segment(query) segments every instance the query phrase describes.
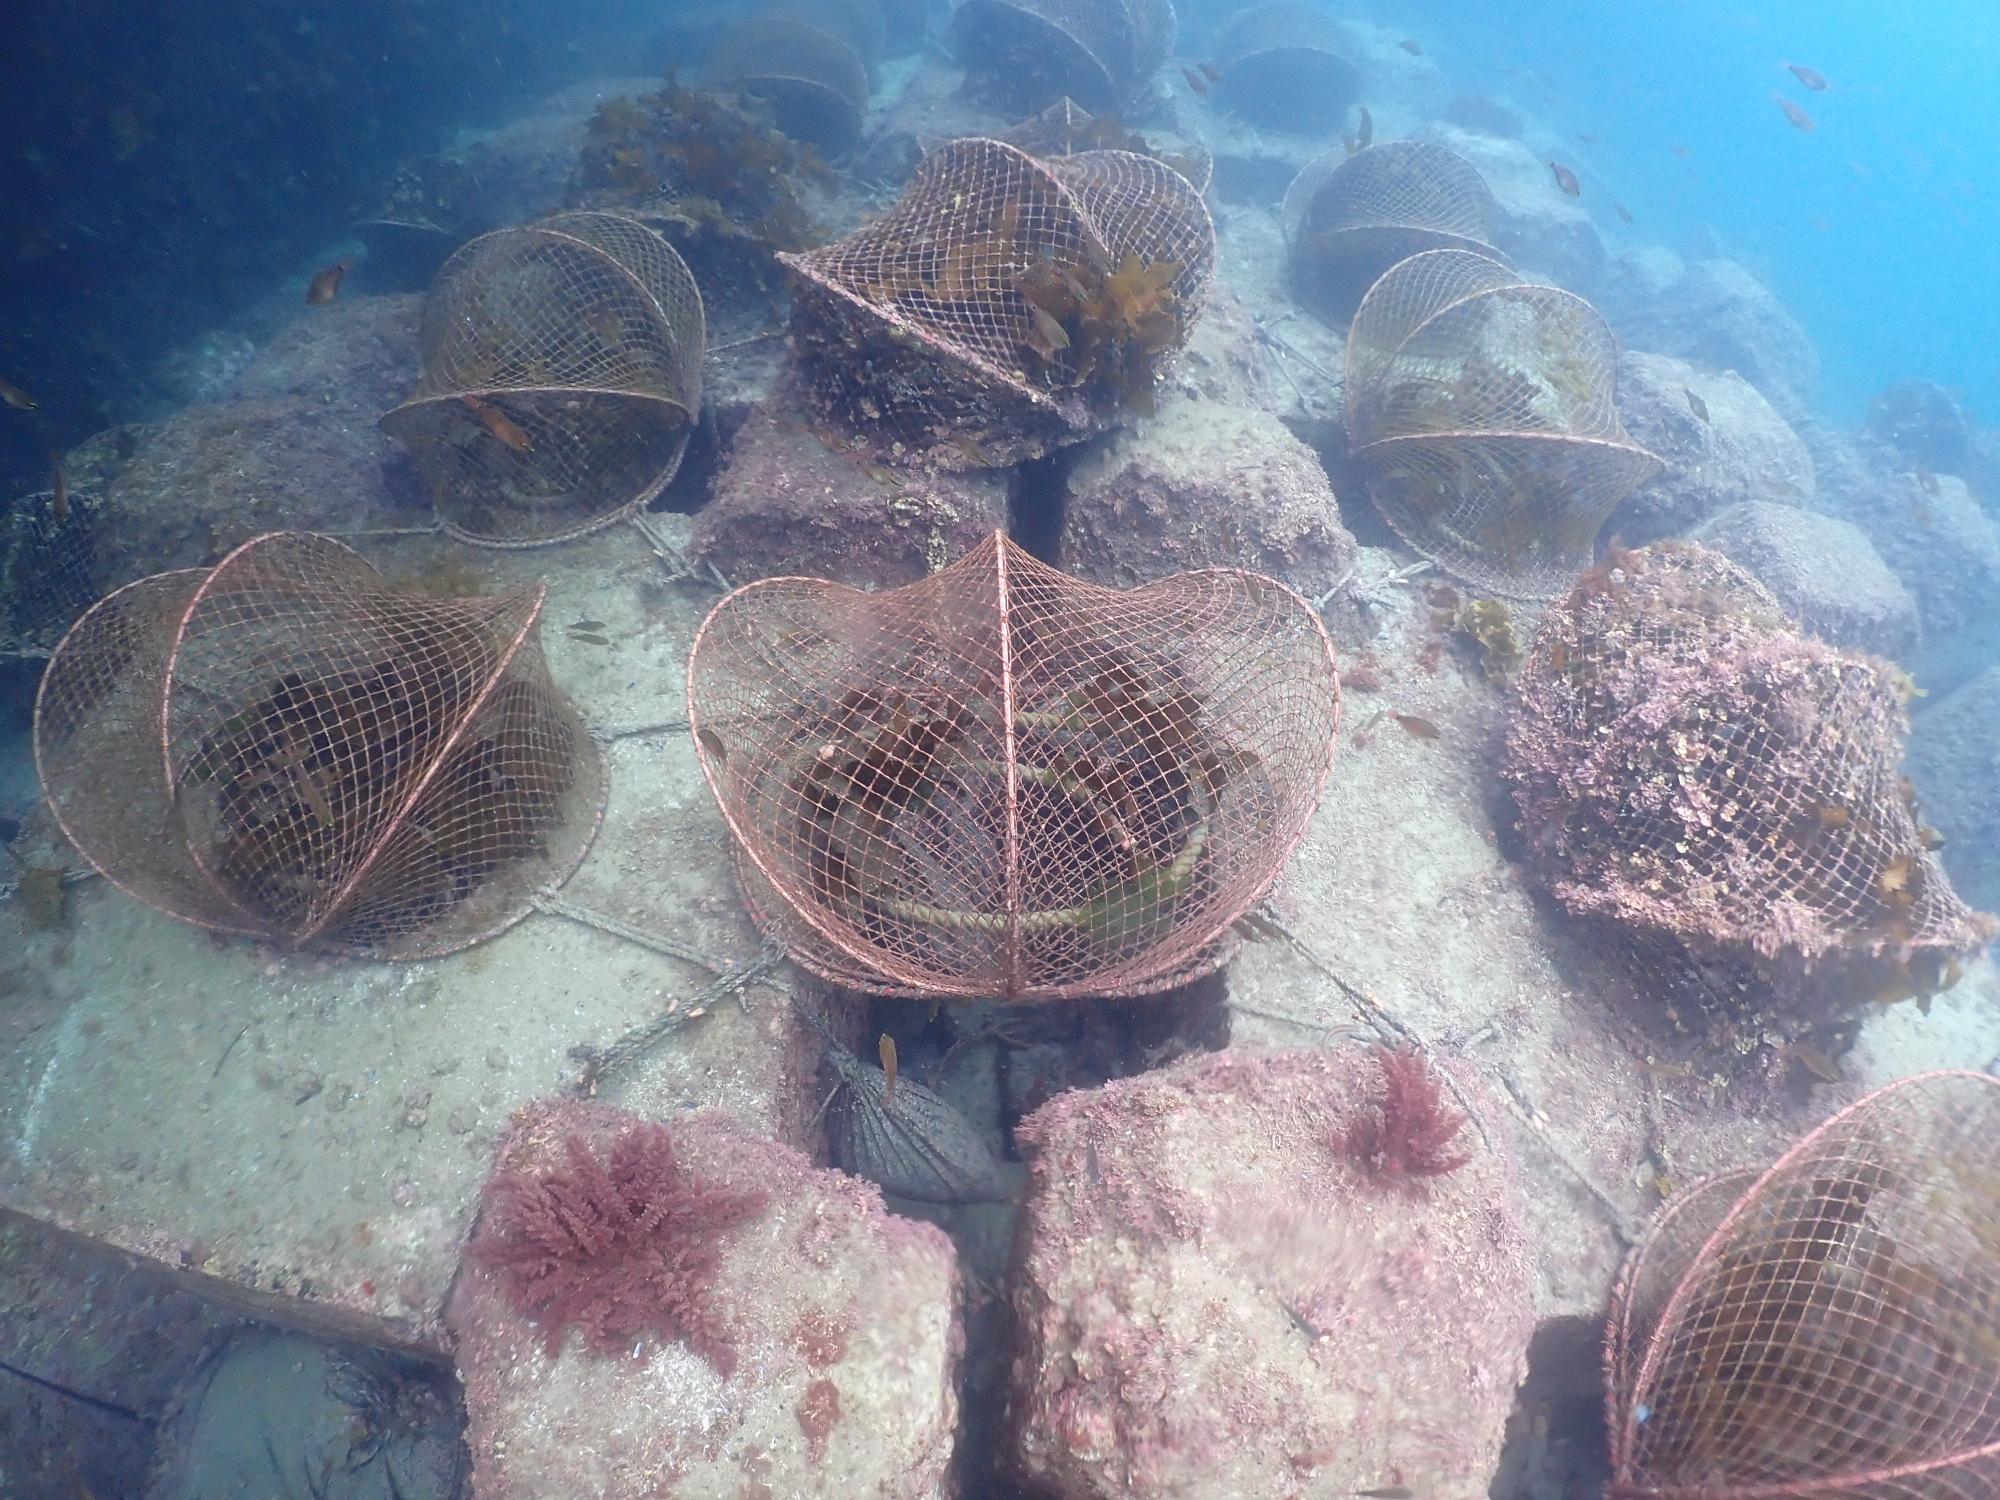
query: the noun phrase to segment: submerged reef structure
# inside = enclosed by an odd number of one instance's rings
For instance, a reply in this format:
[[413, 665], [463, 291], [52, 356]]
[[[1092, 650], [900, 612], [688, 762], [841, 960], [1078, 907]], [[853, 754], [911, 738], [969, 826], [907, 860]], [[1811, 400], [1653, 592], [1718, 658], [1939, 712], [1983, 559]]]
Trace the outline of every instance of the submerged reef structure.
[[[726, 31], [707, 63], [704, 76], [712, 86], [735, 88], [767, 105], [779, 129], [786, 135], [835, 155], [858, 140], [870, 97], [869, 64], [860, 49], [867, 48], [869, 28], [855, 6], [828, 2], [824, 16], [820, 6], [776, 6], [763, 9]], [[878, 10], [873, 16], [874, 51], [879, 58], [882, 21]]]
[[2000, 1487], [2000, 1241], [1993, 1142], [2000, 1134], [2000, 1081], [1974, 1072], [1937, 1072], [1901, 1079], [1859, 1101], [1806, 1135], [1767, 1171], [1743, 1170], [1707, 1179], [1668, 1204], [1630, 1258], [1615, 1294], [1606, 1353], [1614, 1498], [1757, 1495], [1770, 1497], [1984, 1495]]
[[1349, 330], [1343, 393], [1348, 440], [1371, 500], [1404, 542], [1455, 576], [1508, 597], [1552, 597], [1591, 564], [1597, 533], [1628, 492], [1661, 470], [1659, 459], [1627, 438], [1615, 408], [1617, 345], [1592, 305], [1568, 291], [1525, 281], [1501, 262], [1468, 250], [1443, 248], [1412, 255], [1384, 274], [1363, 299]]
[[1424, 251], [1453, 248], [1469, 250], [1504, 263], [1506, 258], [1495, 248], [1497, 207], [1493, 192], [1473, 165], [1449, 149], [1426, 141], [1389, 141], [1351, 153], [1339, 148], [1311, 160], [1289, 184], [1280, 210], [1289, 247], [1289, 272], [1296, 294], [1309, 305], [1342, 323], [1350, 318], [1371, 286], [1396, 263]]
[[946, 143], [927, 155], [891, 211], [834, 244], [782, 259], [797, 275], [791, 327], [812, 402], [887, 458], [919, 458], [944, 468], [1000, 467], [1112, 426], [1128, 409], [1149, 410], [1161, 361], [1184, 344], [1205, 300], [1215, 265], [1215, 231], [1200, 196], [1179, 172], [1150, 157], [1112, 149], [1043, 160], [996, 140], [971, 138]]
[[1360, 96], [1361, 80], [1354, 58], [1358, 51], [1340, 23], [1324, 8], [1301, 0], [1265, 0], [1236, 11], [1221, 22], [1212, 50], [1219, 77], [1213, 92], [1219, 104], [1257, 126], [1322, 136], [1338, 131]]
[[579, 211], [482, 236], [452, 255], [426, 297], [421, 331], [424, 371], [412, 396], [380, 419], [383, 428], [407, 446], [426, 476], [443, 529], [459, 540], [485, 546], [522, 547], [568, 540], [625, 519], [656, 496], [677, 474], [699, 407], [706, 318], [696, 281], [676, 252], [655, 231], [621, 215]]
[[536, 585], [493, 597], [441, 599], [390, 589], [367, 562], [335, 540], [303, 534], [272, 534], [244, 543], [213, 568], [160, 573], [113, 592], [83, 617], [58, 646], [40, 686], [33, 736], [43, 787], [59, 825], [85, 859], [121, 890], [186, 922], [279, 945], [407, 960], [450, 953], [504, 930], [527, 913], [534, 893], [568, 878], [596, 833], [606, 783], [601, 757], [580, 716], [549, 680], [535, 633], [546, 590]]
[[1067, 95], [1092, 110], [1116, 112], [1135, 99], [1174, 50], [1178, 22], [1172, 0], [956, 0], [952, 14], [958, 50], [969, 70], [968, 84], [989, 103], [1015, 114], [1032, 113]]
[[1753, 961], [1790, 986], [1811, 970], [1886, 969], [1905, 993], [1930, 994], [1954, 981], [1959, 962], [1993, 938], [1997, 924], [1961, 901], [1918, 824], [1902, 758], [1908, 727], [1901, 700], [1908, 679], [1889, 664], [1831, 647], [1800, 632], [1765, 587], [1722, 556], [1690, 543], [1661, 542], [1639, 552], [1616, 552], [1548, 613], [1521, 675], [1504, 770], [1521, 813], [1531, 866], [1564, 907], [1682, 947], [1697, 959]]
[[1127, 593], [1066, 578], [999, 534], [931, 578], [877, 595], [813, 579], [770, 578], [732, 592], [707, 617], [690, 652], [689, 709], [701, 766], [736, 842], [738, 872], [755, 921], [804, 967], [830, 982], [873, 993], [930, 997], [1037, 999], [1153, 993], [1210, 973], [1226, 959], [1231, 928], [1269, 889], [1304, 832], [1331, 764], [1340, 701], [1332, 651], [1318, 616], [1289, 588], [1256, 574], [1221, 569], [1180, 574]]

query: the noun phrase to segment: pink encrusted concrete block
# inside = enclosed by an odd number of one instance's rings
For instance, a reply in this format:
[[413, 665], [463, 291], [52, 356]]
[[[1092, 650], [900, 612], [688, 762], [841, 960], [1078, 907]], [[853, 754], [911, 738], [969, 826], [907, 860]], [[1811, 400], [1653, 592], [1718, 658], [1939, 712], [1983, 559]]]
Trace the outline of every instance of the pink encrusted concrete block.
[[[1224, 1052], [1157, 1073], [1059, 1097], [1021, 1125], [1033, 1172], [1019, 1237], [1012, 1300], [1018, 1330], [1006, 1423], [1012, 1463], [1032, 1492], [1072, 1500], [1137, 1496], [1191, 1500], [1341, 1496], [1395, 1490], [1438, 1500], [1485, 1496], [1533, 1328], [1530, 1271], [1511, 1156], [1467, 1121], [1452, 1144], [1471, 1160], [1432, 1178], [1390, 1180], [1348, 1144], [1355, 1126], [1380, 1119], [1384, 1070], [1374, 1048], [1311, 1052]], [[1502, 1115], [1469, 1069], [1452, 1069], [1493, 1133]]]
[[[677, 1162], [709, 1192], [763, 1198], [757, 1210], [715, 1235], [720, 1248], [703, 1296], [703, 1353], [679, 1339], [648, 1336], [607, 1355], [572, 1328], [551, 1356], [545, 1329], [520, 1315], [503, 1272], [475, 1253], [466, 1256], [446, 1314], [465, 1388], [477, 1500], [635, 1500], [674, 1496], [766, 1500], [797, 1496], [875, 1496], [906, 1500], [945, 1496], [958, 1416], [957, 1371], [963, 1343], [958, 1273], [952, 1248], [940, 1230], [886, 1213], [876, 1187], [813, 1165], [802, 1155], [711, 1109], [666, 1121]], [[571, 1160], [570, 1141], [581, 1141], [608, 1160], [612, 1144], [645, 1122], [606, 1105], [568, 1099], [536, 1102], [519, 1111], [498, 1149], [495, 1174], [561, 1171]]]

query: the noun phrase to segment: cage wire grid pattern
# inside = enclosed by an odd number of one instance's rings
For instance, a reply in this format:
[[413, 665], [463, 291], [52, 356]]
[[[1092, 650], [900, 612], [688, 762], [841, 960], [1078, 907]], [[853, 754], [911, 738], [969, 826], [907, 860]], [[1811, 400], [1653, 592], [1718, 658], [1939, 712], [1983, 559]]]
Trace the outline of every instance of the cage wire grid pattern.
[[655, 232], [622, 215], [581, 211], [483, 235], [459, 248], [442, 267], [426, 299], [420, 333], [424, 371], [411, 397], [381, 419], [382, 427], [408, 447], [429, 485], [442, 526], [454, 538], [485, 547], [525, 547], [570, 540], [624, 519], [654, 499], [677, 474], [699, 406], [706, 324], [700, 291], [680, 256]]
[[[937, 440], [993, 398], [1084, 432], [1099, 420], [1072, 390], [1079, 376], [1075, 348], [1036, 352], [1036, 307], [1022, 288], [1031, 274], [1102, 277], [1136, 257], [1142, 263], [1172, 263], [1169, 287], [1184, 338], [1204, 307], [1215, 266], [1215, 231], [1200, 197], [1185, 177], [1159, 160], [1125, 151], [1088, 151], [1044, 161], [998, 140], [973, 137], [943, 143], [923, 158], [895, 206], [846, 238], [813, 250], [779, 257], [834, 314], [830, 331], [803, 333], [804, 343], [844, 370], [859, 363], [868, 407]], [[854, 357], [853, 346], [882, 333], [906, 347], [914, 341], [926, 370], [907, 382]]]
[[[1113, 116], [1097, 116], [1066, 95], [1040, 111], [991, 137], [1040, 159], [1063, 158], [1101, 149], [1125, 150], [1160, 161], [1184, 177], [1197, 195], [1204, 195], [1213, 179], [1213, 153], [1197, 142], [1182, 152], [1168, 152], [1137, 144]], [[934, 137], [923, 144], [927, 154], [946, 142]]]
[[1614, 405], [1617, 345], [1603, 319], [1586, 301], [1560, 289], [1522, 282], [1510, 268], [1475, 252], [1444, 248], [1399, 261], [1370, 288], [1349, 328], [1343, 395], [1349, 439], [1372, 500], [1401, 539], [1445, 570], [1471, 583], [1514, 597], [1550, 598], [1590, 565], [1598, 531], [1627, 493], [1662, 470], [1661, 461], [1627, 437]]
[[1814, 961], [1835, 952], [1945, 964], [1980, 948], [1994, 935], [1994, 920], [1967, 907], [1918, 831], [1901, 765], [1908, 724], [1888, 668], [1804, 636], [1763, 586], [1727, 559], [1692, 544], [1660, 543], [1589, 574], [1546, 616], [1519, 677], [1504, 766], [1528, 835], [1531, 859], [1565, 907], [1671, 937], [1705, 955], [1741, 952]]
[[1899, 1080], [1865, 1097], [1803, 1137], [1765, 1173], [1739, 1172], [1701, 1184], [1666, 1210], [1632, 1254], [1614, 1292], [1606, 1359], [1614, 1495], [1631, 1500], [1739, 1500], [1841, 1496], [1864, 1500], [1933, 1500], [2000, 1493], [2000, 1173], [1991, 1150], [2000, 1133], [2000, 1080], [1973, 1072], [1934, 1072]]
[[784, 133], [834, 152], [845, 150], [860, 134], [870, 98], [869, 64], [853, 42], [828, 20], [811, 17], [802, 7], [764, 11], [732, 26], [718, 43], [704, 71], [713, 84], [744, 89], [768, 100]]
[[762, 579], [725, 597], [702, 625], [691, 654], [687, 699], [700, 763], [734, 839], [746, 897], [761, 928], [821, 979], [870, 992], [913, 996], [1029, 999], [1150, 993], [1208, 973], [1227, 957], [1230, 926], [1269, 890], [1306, 828], [1332, 761], [1339, 701], [1331, 646], [1315, 613], [1285, 586], [1233, 569], [1181, 574], [1127, 593], [1069, 579], [998, 535], [933, 577], [874, 596], [815, 578]]
[[439, 956], [496, 934], [527, 913], [534, 893], [569, 877], [594, 839], [606, 793], [602, 759], [581, 718], [551, 684], [534, 634], [546, 592], [540, 584], [491, 598], [429, 599], [387, 588], [367, 561], [328, 537], [274, 533], [245, 543], [214, 567], [150, 576], [110, 594], [83, 617], [55, 651], [37, 698], [34, 733], [37, 764], [53, 815], [84, 858], [126, 894], [192, 924], [284, 945], [395, 959]]
[[999, 57], [1045, 56], [1050, 48], [1072, 52], [1085, 68], [1084, 76], [1099, 84], [1083, 102], [1098, 108], [1113, 108], [1129, 100], [1172, 53], [1177, 35], [1177, 15], [1171, 0], [956, 0], [952, 17], [962, 36], [987, 39], [977, 54]]
[[760, 8], [760, 14], [797, 20], [829, 33], [845, 44], [872, 74], [882, 61], [887, 43], [887, 22], [883, 7], [874, 0], [777, 0]]
[[97, 530], [103, 511], [102, 498], [93, 491], [71, 491], [60, 506], [52, 490], [23, 495], [0, 520], [0, 659], [46, 657], [71, 625], [100, 596]]
[[1357, 48], [1340, 23], [1327, 10], [1295, 0], [1271, 0], [1239, 9], [1222, 21], [1212, 51], [1221, 78], [1215, 90], [1229, 109], [1275, 126], [1310, 131], [1337, 129], [1360, 96], [1360, 73], [1353, 60]]

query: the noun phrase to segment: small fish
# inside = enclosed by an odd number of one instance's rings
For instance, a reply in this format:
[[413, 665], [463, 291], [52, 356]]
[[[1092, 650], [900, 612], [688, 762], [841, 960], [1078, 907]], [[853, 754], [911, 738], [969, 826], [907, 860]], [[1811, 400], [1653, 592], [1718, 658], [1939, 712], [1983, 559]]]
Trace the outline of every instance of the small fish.
[[1045, 358], [1052, 358], [1054, 354], [1070, 347], [1070, 337], [1060, 322], [1040, 307], [1030, 304], [1035, 337], [1030, 341], [1030, 347]]
[[604, 635], [592, 632], [572, 632], [570, 638], [576, 641], [588, 644], [603, 646], [608, 646], [612, 643]]
[[1208, 81], [1212, 83], [1222, 81], [1222, 70], [1217, 66], [1208, 62], [1198, 62], [1196, 66]]
[[1423, 717], [1398, 712], [1392, 714], [1393, 719], [1409, 734], [1418, 739], [1434, 740], [1440, 738], [1440, 730], [1433, 722]]
[[987, 451], [976, 439], [964, 434], [955, 434], [952, 439], [953, 445], [972, 463], [981, 467], [992, 467], [991, 458]]
[[1829, 806], [1818, 809], [1818, 820], [1821, 827], [1830, 830], [1848, 827], [1851, 821], [1851, 813], [1848, 808], [1840, 806]]
[[1204, 76], [1192, 67], [1184, 66], [1182, 70], [1190, 88], [1199, 96], [1206, 97], [1208, 93], [1208, 83]]
[[1628, 225], [1634, 223], [1633, 216], [1623, 204], [1614, 202], [1613, 207], [1615, 212], [1621, 221]]
[[1366, 1500], [1414, 1500], [1414, 1491], [1407, 1486], [1395, 1485], [1353, 1491], [1353, 1496], [1362, 1497]]
[[1357, 149], [1366, 149], [1373, 143], [1373, 122], [1371, 113], [1364, 104], [1358, 107]]
[[1709, 410], [1704, 399], [1690, 388], [1683, 388], [1691, 412], [1704, 424], [1709, 424], [1711, 420]]
[[489, 433], [508, 447], [518, 452], [533, 452], [533, 444], [527, 432], [505, 414], [477, 396], [464, 395], [459, 398], [478, 418]]
[[893, 1107], [898, 1071], [897, 1045], [892, 1035], [884, 1031], [879, 1038], [878, 1051], [885, 1077], [882, 1108], [886, 1111]]
[[573, 632], [602, 632], [606, 627], [605, 622], [591, 619], [584, 619], [569, 624], [566, 628]]
[[871, 463], [865, 466], [865, 471], [869, 478], [878, 484], [892, 488], [901, 488], [904, 484], [903, 478], [883, 465]]
[[1679, 158], [1687, 158], [1692, 154], [1690, 148], [1684, 144], [1677, 144], [1670, 146], [1670, 153]]
[[1551, 161], [1549, 165], [1556, 183], [1563, 193], [1573, 198], [1580, 197], [1580, 183], [1573, 171], [1560, 163]]
[[1828, 80], [1817, 70], [1805, 65], [1795, 64], [1787, 64], [1788, 71], [1807, 89], [1814, 92], [1824, 92], [1829, 88]]
[[52, 467], [52, 493], [51, 512], [58, 526], [66, 522], [70, 512], [69, 493], [61, 462], [62, 454], [51, 450], [49, 457]]
[[1778, 104], [1788, 120], [1795, 128], [1804, 133], [1811, 133], [1817, 129], [1817, 124], [1813, 117], [1797, 104], [1781, 95], [1773, 93], [1771, 97]]
[[1914, 476], [1922, 489], [1934, 498], [1940, 496], [1940, 487], [1936, 477], [1923, 463], [1916, 463], [1914, 470]]
[[338, 294], [344, 277], [351, 268], [351, 260], [343, 258], [320, 270], [311, 279], [305, 295], [305, 303], [316, 306], [328, 304], [334, 301]]
[[1579, 142], [1586, 145], [1592, 145], [1597, 142], [1598, 137], [1595, 133], [1585, 132], [1579, 132], [1576, 137]]
[[726, 763], [726, 749], [722, 740], [711, 730], [704, 727], [695, 731], [695, 737], [703, 753], [719, 768]]
[[1917, 830], [1917, 837], [1922, 847], [1930, 852], [1943, 848], [1947, 842], [1946, 835], [1931, 825], [1922, 825]]
[[1419, 42], [1410, 38], [1405, 38], [1398, 45], [1411, 56], [1424, 56], [1424, 51]]
[[1790, 1057], [1815, 1078], [1828, 1083], [1836, 1083], [1844, 1080], [1844, 1075], [1837, 1061], [1822, 1050], [1804, 1044], [1793, 1044], [1789, 1049]]
[[0, 379], [0, 402], [4, 402], [8, 407], [21, 411], [36, 412], [41, 409], [40, 404], [35, 398], [22, 388], [4, 379]]

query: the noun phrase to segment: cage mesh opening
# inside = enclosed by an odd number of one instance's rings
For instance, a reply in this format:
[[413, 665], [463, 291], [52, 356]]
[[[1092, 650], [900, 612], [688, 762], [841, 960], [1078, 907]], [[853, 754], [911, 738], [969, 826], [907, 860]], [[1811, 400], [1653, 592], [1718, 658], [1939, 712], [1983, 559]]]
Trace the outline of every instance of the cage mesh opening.
[[1357, 53], [1354, 41], [1327, 11], [1299, 0], [1270, 0], [1238, 10], [1223, 21], [1213, 47], [1215, 64], [1221, 76], [1214, 91], [1221, 104], [1258, 125], [1309, 134], [1337, 131], [1360, 96], [1360, 74], [1353, 60]]
[[811, 15], [802, 7], [763, 12], [728, 29], [711, 56], [705, 73], [712, 83], [739, 88], [768, 102], [782, 133], [834, 153], [846, 150], [860, 135], [870, 96], [868, 62], [841, 24], [843, 17]]
[[953, 14], [961, 56], [989, 93], [1019, 111], [1036, 110], [1065, 94], [1096, 110], [1116, 110], [1131, 102], [1174, 49], [1178, 22], [1171, 0], [957, 0]]

